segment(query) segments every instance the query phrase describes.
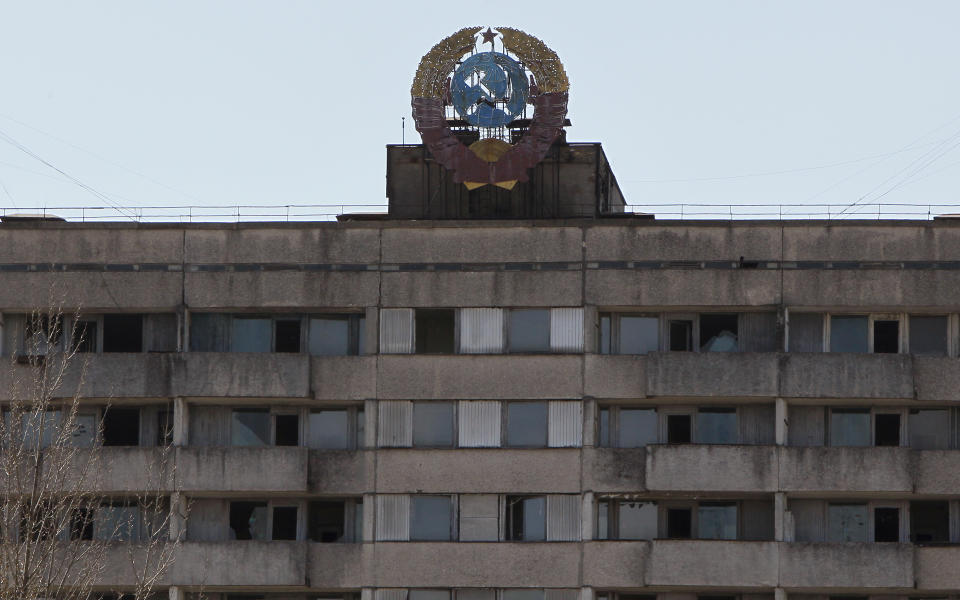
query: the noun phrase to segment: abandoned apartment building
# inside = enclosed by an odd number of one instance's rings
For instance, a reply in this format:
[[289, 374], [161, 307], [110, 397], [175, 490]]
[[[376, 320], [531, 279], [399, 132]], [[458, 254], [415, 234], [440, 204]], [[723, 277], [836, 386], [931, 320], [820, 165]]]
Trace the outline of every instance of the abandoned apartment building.
[[[78, 537], [95, 538], [108, 522], [140, 510], [125, 500], [161, 446], [174, 445], [178, 500], [191, 506], [174, 565], [162, 578], [159, 597], [216, 599], [477, 600], [858, 600], [870, 597], [957, 598], [960, 584], [960, 221], [664, 221], [623, 212], [623, 199], [598, 144], [567, 144], [536, 167], [534, 181], [509, 191], [483, 187], [469, 193], [442, 179], [420, 145], [388, 147], [390, 213], [305, 223], [96, 223], [7, 219], [0, 225], [2, 354], [15, 357], [44, 324], [31, 314], [55, 288], [69, 308], [61, 340], [84, 354], [87, 372], [76, 444], [101, 444], [111, 465], [108, 502]], [[129, 585], [120, 566], [107, 570], [104, 590]], [[137, 527], [116, 540], [118, 548], [139, 542]]]

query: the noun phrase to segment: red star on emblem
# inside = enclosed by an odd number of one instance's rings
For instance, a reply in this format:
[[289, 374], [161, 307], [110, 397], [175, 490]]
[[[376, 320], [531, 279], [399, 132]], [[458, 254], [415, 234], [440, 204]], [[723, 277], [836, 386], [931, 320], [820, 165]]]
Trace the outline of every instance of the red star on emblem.
[[489, 43], [493, 44], [494, 41], [498, 34], [493, 32], [489, 26], [486, 31], [481, 33], [483, 39], [483, 43]]

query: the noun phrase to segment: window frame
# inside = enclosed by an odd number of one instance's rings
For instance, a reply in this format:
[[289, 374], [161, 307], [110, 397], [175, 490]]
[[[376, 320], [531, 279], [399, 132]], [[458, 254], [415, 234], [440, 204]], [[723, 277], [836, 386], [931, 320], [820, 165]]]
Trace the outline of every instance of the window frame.
[[[409, 511], [409, 528], [408, 541], [415, 542], [440, 543], [453, 542], [459, 541], [459, 494], [437, 494], [427, 493], [425, 494], [410, 494]], [[448, 499], [450, 507], [450, 521], [448, 525], [448, 530], [449, 538], [446, 540], [439, 540], [415, 537], [413, 532], [414, 528], [414, 517], [416, 500], [426, 498], [444, 498]]]
[[[305, 408], [303, 417], [301, 419], [301, 445], [311, 450], [324, 451], [352, 451], [366, 448], [366, 440], [362, 439], [366, 431], [366, 413], [364, 404], [352, 404], [350, 405], [314, 405]], [[314, 413], [324, 412], [325, 411], [345, 411], [347, 419], [347, 448], [330, 448], [311, 446], [310, 416]]]
[[[306, 525], [305, 518], [307, 501], [281, 498], [275, 499], [251, 498], [229, 498], [227, 509], [227, 530], [228, 536], [231, 529], [229, 519], [232, 503], [237, 502], [266, 503], [267, 521], [265, 528], [267, 536], [264, 540], [251, 539], [247, 540], [241, 540], [237, 538], [227, 538], [232, 542], [253, 542], [262, 541], [266, 542], [279, 541], [294, 541], [301, 542], [305, 540], [306, 534]], [[295, 507], [297, 511], [297, 527], [295, 540], [273, 540], [274, 508]]]

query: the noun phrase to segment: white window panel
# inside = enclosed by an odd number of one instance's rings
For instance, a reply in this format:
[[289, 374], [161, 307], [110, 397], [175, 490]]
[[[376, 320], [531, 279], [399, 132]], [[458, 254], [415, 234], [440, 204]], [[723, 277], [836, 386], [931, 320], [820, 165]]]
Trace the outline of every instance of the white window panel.
[[503, 310], [498, 308], [465, 308], [460, 310], [460, 352], [466, 354], [499, 353], [503, 352]]
[[581, 497], [577, 495], [547, 495], [547, 541], [579, 541], [581, 529], [580, 509], [581, 505]]
[[548, 428], [548, 446], [553, 447], [582, 447], [582, 434], [583, 426], [582, 405], [581, 401], [551, 401], [549, 405]]
[[409, 541], [410, 520], [410, 497], [406, 495], [377, 495], [376, 500], [376, 541]]
[[458, 419], [459, 447], [499, 447], [501, 439], [501, 403], [497, 401], [460, 401], [458, 407]]
[[412, 423], [413, 405], [411, 401], [380, 401], [378, 405], [378, 447], [410, 447], [412, 443]]
[[584, 343], [583, 308], [551, 308], [550, 323], [550, 343], [552, 351], [557, 352], [577, 353], [582, 352]]
[[409, 308], [380, 309], [380, 352], [384, 354], [407, 354], [413, 352], [413, 322], [414, 310]]

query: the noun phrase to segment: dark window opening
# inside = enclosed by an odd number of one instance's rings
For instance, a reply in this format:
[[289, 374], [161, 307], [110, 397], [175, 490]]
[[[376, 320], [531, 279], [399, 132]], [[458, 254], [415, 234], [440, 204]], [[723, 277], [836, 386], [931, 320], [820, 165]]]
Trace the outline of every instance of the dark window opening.
[[173, 411], [169, 409], [163, 409], [158, 412], [157, 446], [166, 446], [173, 443], [173, 432], [174, 418]]
[[453, 354], [455, 350], [455, 311], [451, 309], [415, 309], [415, 326], [416, 354]]
[[948, 319], [944, 316], [910, 316], [909, 327], [909, 346], [911, 354], [919, 354], [946, 355], [948, 351]]
[[691, 415], [687, 414], [667, 415], [667, 443], [674, 444], [683, 444], [691, 442]]
[[910, 519], [911, 541], [915, 543], [942, 542], [949, 542], [949, 506], [947, 501], [911, 501], [910, 506]]
[[301, 348], [300, 340], [301, 326], [299, 319], [277, 319], [275, 322], [275, 330], [274, 351], [281, 353], [296, 353], [300, 352]]
[[143, 316], [138, 314], [108, 314], [103, 316], [103, 352], [141, 352], [143, 348]]
[[900, 446], [900, 414], [875, 414], [875, 446]]
[[875, 534], [874, 538], [876, 542], [899, 542], [899, 509], [888, 507], [880, 507], [875, 509], [874, 514], [874, 528]]
[[273, 508], [272, 540], [297, 540], [297, 507], [293, 506], [282, 506]]
[[51, 317], [47, 315], [32, 314], [27, 315], [24, 332], [24, 351], [30, 355], [39, 355], [46, 354], [50, 345], [58, 345], [62, 332], [62, 320], [58, 317]]
[[671, 320], [669, 323], [669, 351], [693, 351], [693, 323], [689, 320]]
[[878, 320], [874, 322], [874, 353], [895, 353], [899, 352], [899, 321], [882, 321]]
[[129, 408], [111, 407], [106, 410], [103, 420], [103, 446], [139, 446], [140, 408]]
[[94, 530], [94, 524], [93, 511], [86, 508], [81, 508], [72, 510], [70, 524], [70, 540], [93, 540]]
[[673, 539], [687, 539], [691, 538], [692, 528], [692, 510], [689, 508], [671, 508], [667, 510], [667, 537]]
[[546, 499], [542, 496], [508, 496], [506, 500], [507, 504], [507, 533], [509, 541], [544, 541], [546, 537]]
[[325, 543], [331, 543], [347, 541], [345, 537], [346, 530], [345, 515], [346, 509], [344, 500], [337, 501], [321, 501], [311, 502], [309, 506], [308, 531], [309, 539], [314, 542]]
[[299, 417], [295, 414], [279, 414], [275, 416], [275, 446], [295, 446], [299, 445]]
[[97, 348], [97, 321], [83, 320], [75, 322], [72, 334], [72, 347], [77, 352], [96, 352]]
[[266, 532], [267, 502], [236, 501], [230, 503], [229, 523], [234, 540], [266, 540]]
[[738, 314], [704, 314], [700, 315], [699, 345], [702, 352], [734, 352], [738, 350]]

